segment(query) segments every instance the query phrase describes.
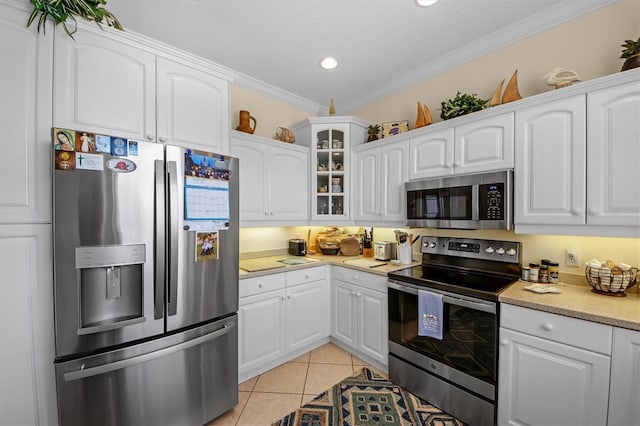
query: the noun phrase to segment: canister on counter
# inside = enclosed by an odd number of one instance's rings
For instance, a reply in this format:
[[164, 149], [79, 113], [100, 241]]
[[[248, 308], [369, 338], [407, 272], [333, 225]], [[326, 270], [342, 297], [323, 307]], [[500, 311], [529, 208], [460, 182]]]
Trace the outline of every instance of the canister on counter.
[[557, 262], [550, 262], [548, 266], [549, 276], [549, 283], [558, 283], [559, 279], [559, 263]]
[[539, 275], [540, 265], [536, 263], [531, 263], [529, 264], [530, 272], [529, 277], [529, 281], [534, 282], [538, 282], [539, 278]]
[[528, 266], [523, 266], [522, 269], [521, 279], [524, 281], [529, 281], [530, 279], [530, 267]]
[[541, 264], [540, 267], [539, 273], [538, 282], [546, 284], [549, 283], [549, 276], [548, 263], [546, 263], [550, 261], [546, 261], [546, 262]]

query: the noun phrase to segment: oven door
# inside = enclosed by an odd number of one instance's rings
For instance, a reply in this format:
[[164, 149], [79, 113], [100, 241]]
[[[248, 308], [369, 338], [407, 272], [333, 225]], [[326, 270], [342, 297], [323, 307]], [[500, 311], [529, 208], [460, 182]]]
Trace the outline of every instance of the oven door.
[[[388, 289], [389, 352], [394, 355], [419, 367], [428, 373], [466, 389], [491, 401], [495, 401], [495, 392], [497, 360], [497, 336], [498, 326], [497, 304], [492, 302], [395, 281], [389, 281]], [[443, 339], [439, 340], [418, 335], [418, 289], [426, 290], [443, 294], [444, 311]]]

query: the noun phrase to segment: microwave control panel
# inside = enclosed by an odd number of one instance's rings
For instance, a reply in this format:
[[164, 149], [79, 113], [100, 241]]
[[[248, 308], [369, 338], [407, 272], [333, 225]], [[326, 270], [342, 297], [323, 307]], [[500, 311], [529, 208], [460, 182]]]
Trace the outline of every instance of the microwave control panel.
[[478, 205], [479, 209], [479, 220], [504, 220], [505, 216], [505, 201], [504, 193], [505, 187], [504, 183], [495, 183], [491, 184], [482, 184], [478, 186], [478, 195], [479, 201]]

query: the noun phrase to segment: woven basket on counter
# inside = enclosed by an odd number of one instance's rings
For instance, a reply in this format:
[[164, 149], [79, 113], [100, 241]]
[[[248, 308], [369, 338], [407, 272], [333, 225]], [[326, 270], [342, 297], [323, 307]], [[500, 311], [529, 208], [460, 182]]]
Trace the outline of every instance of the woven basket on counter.
[[604, 267], [596, 268], [597, 267], [586, 266], [585, 274], [589, 284], [595, 292], [603, 294], [624, 296], [627, 289], [632, 287], [636, 284], [637, 278], [637, 268], [631, 268], [625, 271], [618, 269], [612, 269]]

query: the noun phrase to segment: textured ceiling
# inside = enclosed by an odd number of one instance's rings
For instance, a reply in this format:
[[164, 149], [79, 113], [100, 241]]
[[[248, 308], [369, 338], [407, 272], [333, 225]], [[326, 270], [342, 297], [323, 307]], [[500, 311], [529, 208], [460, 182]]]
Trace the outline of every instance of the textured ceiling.
[[[433, 7], [417, 8], [412, 0], [108, 0], [107, 9], [116, 15], [125, 28], [151, 37], [196, 54], [250, 77], [284, 90], [317, 104], [327, 106], [332, 97], [343, 112], [349, 111], [486, 53], [611, 3], [615, 0], [441, 0]], [[319, 62], [323, 56], [334, 56], [339, 62], [338, 69], [327, 71], [320, 69]]]

